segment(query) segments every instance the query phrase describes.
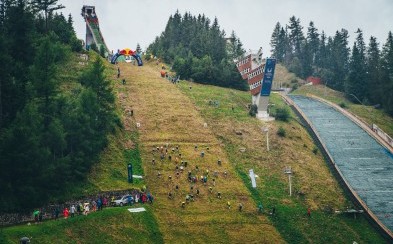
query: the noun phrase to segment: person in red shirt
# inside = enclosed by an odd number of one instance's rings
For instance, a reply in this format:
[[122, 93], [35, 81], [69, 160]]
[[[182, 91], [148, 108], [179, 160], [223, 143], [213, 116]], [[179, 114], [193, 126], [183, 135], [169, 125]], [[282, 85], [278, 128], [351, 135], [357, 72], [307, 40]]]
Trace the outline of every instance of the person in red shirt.
[[67, 219], [69, 215], [69, 211], [68, 208], [65, 208], [63, 211], [64, 218]]

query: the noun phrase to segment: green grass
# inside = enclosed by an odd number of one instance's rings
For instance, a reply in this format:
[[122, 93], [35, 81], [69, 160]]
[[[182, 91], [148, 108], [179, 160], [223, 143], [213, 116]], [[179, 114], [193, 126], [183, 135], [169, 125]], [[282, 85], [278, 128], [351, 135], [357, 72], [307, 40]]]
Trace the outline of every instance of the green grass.
[[[355, 241], [359, 243], [384, 243], [385, 241], [367, 221], [362, 215], [357, 218], [336, 215], [325, 211], [326, 208], [343, 209], [350, 204], [320, 154], [315, 155], [312, 150], [315, 146], [310, 136], [303, 127], [299, 124], [299, 120], [291, 109], [289, 122], [276, 121], [269, 123], [263, 123], [249, 116], [245, 105], [251, 102], [249, 93], [231, 90], [217, 87], [200, 85], [188, 82], [181, 82], [179, 87], [193, 102], [205, 120], [212, 126], [212, 130], [224, 146], [228, 158], [245, 185], [251, 194], [256, 209], [260, 201], [263, 205], [265, 213], [283, 237], [289, 243], [351, 243]], [[283, 172], [284, 166], [291, 166], [294, 172], [293, 183], [293, 197], [288, 197], [288, 179]], [[270, 103], [274, 104], [270, 110], [273, 115], [276, 109], [286, 106], [278, 94], [271, 94]], [[251, 167], [258, 176], [257, 189], [253, 189], [247, 172]], [[265, 135], [261, 131], [261, 127], [269, 126], [270, 151], [266, 153]], [[275, 134], [280, 126], [287, 131], [287, 135], [284, 139]], [[208, 100], [220, 100], [220, 106], [216, 107], [208, 105]], [[312, 216], [309, 220], [306, 215], [308, 206], [312, 208]], [[268, 213], [274, 205], [277, 215], [271, 217]], [[244, 131], [242, 136], [235, 136], [234, 130]], [[239, 147], [246, 147], [246, 153], [239, 153]], [[305, 196], [296, 194], [296, 190], [304, 192]], [[231, 106], [235, 106], [232, 112]]]
[[[17, 243], [22, 236], [32, 237], [32, 243], [162, 243], [164, 242], [156, 221], [151, 211], [151, 206], [143, 205], [147, 210], [146, 212], [135, 213], [131, 213], [126, 209], [130, 207], [108, 208], [98, 212], [91, 213], [87, 216], [77, 216], [73, 218], [64, 219], [60, 219], [56, 221], [44, 221], [42, 224], [22, 225], [4, 228], [0, 232], [0, 243]], [[141, 207], [142, 205], [136, 205], [136, 207]]]
[[[69, 190], [73, 195], [96, 192], [100, 190], [113, 190], [146, 187], [155, 195], [155, 205], [147, 205], [148, 212], [131, 215], [125, 208], [106, 209], [102, 212], [66, 220], [48, 221], [40, 225], [8, 227], [0, 230], [0, 243], [16, 243], [21, 236], [32, 236], [35, 243], [89, 243], [134, 243], [215, 242], [237, 243], [248, 240], [257, 240], [262, 243], [297, 243], [385, 243], [383, 239], [361, 215], [356, 220], [351, 216], [334, 215], [324, 209], [343, 209], [351, 204], [329, 170], [320, 153], [313, 154], [314, 143], [291, 109], [289, 122], [277, 121], [265, 123], [249, 116], [247, 106], [251, 102], [250, 93], [182, 81], [176, 86], [159, 79], [159, 67], [146, 65], [142, 68], [122, 65], [122, 74], [127, 75], [127, 86], [122, 86], [115, 78], [115, 70], [108, 70], [107, 74], [115, 80], [114, 85], [117, 97], [118, 113], [122, 119], [124, 127], [109, 137], [109, 144], [90, 174], [86, 183]], [[175, 186], [167, 178], [174, 173], [174, 162], [168, 160], [152, 165], [152, 148], [168, 142], [173, 146], [180, 145], [181, 153], [189, 162], [189, 168], [199, 165], [201, 170], [217, 168], [217, 157], [223, 160], [223, 166], [219, 170], [227, 170], [230, 176], [217, 178], [217, 189], [223, 193], [223, 199], [219, 200], [208, 192], [207, 187], [201, 186], [201, 197], [183, 209], [179, 206], [190, 186], [184, 174], [174, 181], [181, 186], [173, 201], [167, 198], [167, 193]], [[146, 179], [130, 185], [127, 181], [127, 165], [131, 161], [135, 174], [145, 175]], [[282, 170], [287, 166], [293, 167], [293, 197], [288, 197], [288, 179]], [[278, 94], [272, 94], [270, 100], [272, 113], [278, 108], [286, 106]], [[256, 189], [252, 188], [248, 174], [250, 168], [258, 175]], [[195, 143], [201, 148], [210, 147], [203, 160], [194, 149]], [[266, 134], [262, 133], [261, 127], [269, 127], [270, 152], [266, 150]], [[135, 112], [134, 117], [127, 117], [125, 110], [132, 107]], [[241, 200], [246, 209], [241, 213], [235, 209]], [[264, 214], [257, 214], [257, 205], [261, 202], [264, 207]], [[282, 127], [286, 132], [286, 137], [279, 137], [276, 132]], [[232, 201], [233, 210], [226, 209], [226, 201]], [[268, 215], [272, 207], [276, 207], [276, 216]], [[312, 210], [311, 218], [307, 217], [306, 213], [309, 206]], [[220, 101], [218, 106], [209, 105], [209, 101]], [[158, 169], [163, 175], [162, 179], [156, 177]], [[141, 128], [137, 129], [134, 122], [141, 122]], [[241, 131], [243, 135], [236, 135], [236, 131]], [[204, 122], [208, 123], [208, 128], [203, 127]], [[158, 89], [161, 96], [155, 96]], [[239, 152], [244, 147], [247, 151]]]
[[304, 95], [311, 94], [322, 98], [332, 102], [338, 105], [345, 104], [347, 110], [361, 118], [365, 122], [370, 125], [375, 124], [379, 127], [385, 132], [391, 136], [393, 136], [393, 118], [380, 109], [376, 109], [371, 106], [366, 106], [352, 103], [352, 102], [345, 98], [344, 94], [331, 89], [326, 87], [322, 85], [318, 85], [314, 86], [303, 86], [292, 93], [297, 94]]

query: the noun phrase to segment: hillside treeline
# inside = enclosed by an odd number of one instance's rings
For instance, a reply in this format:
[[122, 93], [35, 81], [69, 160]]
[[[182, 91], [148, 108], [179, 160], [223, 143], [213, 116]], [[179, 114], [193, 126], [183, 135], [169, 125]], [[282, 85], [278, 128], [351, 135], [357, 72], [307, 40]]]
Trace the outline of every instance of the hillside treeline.
[[356, 41], [352, 44], [348, 44], [349, 32], [344, 29], [337, 31], [334, 36], [330, 37], [325, 35], [324, 31], [319, 32], [312, 21], [310, 22], [305, 35], [299, 18], [292, 16], [287, 25], [283, 26], [278, 22], [273, 31], [271, 38], [271, 50], [273, 55], [291, 71], [302, 78], [306, 78], [311, 75], [321, 77], [324, 83], [328, 86], [334, 89], [345, 93], [348, 99], [356, 103], [362, 103], [368, 105], [381, 105], [388, 114], [393, 115], [393, 37], [392, 32], [388, 33], [385, 43], [381, 45], [375, 37], [371, 36], [368, 41], [368, 45], [366, 45], [362, 30], [358, 29], [356, 32]]
[[63, 8], [55, 1], [40, 1], [10, 0], [0, 2], [1, 11], [0, 22], [0, 178], [0, 212], [6, 212], [35, 207], [48, 200], [57, 197], [71, 185], [76, 185], [86, 178], [86, 174], [107, 142], [107, 134], [113, 130], [118, 120], [114, 112], [114, 99], [109, 82], [105, 77], [103, 63], [98, 59], [77, 74], [76, 52], [82, 51], [81, 41], [77, 40], [72, 24], [72, 16], [67, 18], [52, 11]]
[[225, 39], [226, 33], [220, 29], [217, 18], [212, 22], [205, 15], [192, 16], [189, 12], [182, 15], [177, 12], [172, 16], [171, 14], [165, 29], [148, 48], [148, 52], [164, 60], [165, 62], [173, 64], [173, 70], [183, 79], [191, 79], [199, 83], [208, 84], [245, 90], [247, 89], [247, 85], [238, 72], [232, 60], [245, 52], [238, 37], [232, 32], [229, 38]]

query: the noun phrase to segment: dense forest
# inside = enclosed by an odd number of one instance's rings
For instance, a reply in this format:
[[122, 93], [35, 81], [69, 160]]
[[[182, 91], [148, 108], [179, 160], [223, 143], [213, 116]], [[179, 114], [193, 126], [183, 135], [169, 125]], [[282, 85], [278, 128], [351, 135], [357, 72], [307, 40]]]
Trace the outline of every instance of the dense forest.
[[292, 16], [289, 20], [288, 25], [283, 26], [278, 22], [273, 31], [271, 38], [271, 51], [274, 56], [290, 70], [302, 78], [306, 78], [311, 75], [321, 77], [324, 83], [328, 86], [334, 89], [345, 93], [348, 98], [354, 102], [370, 105], [382, 106], [385, 111], [393, 116], [393, 37], [392, 32], [388, 32], [386, 41], [380, 49], [380, 44], [375, 37], [371, 36], [367, 46], [365, 42], [362, 30], [358, 29], [356, 32], [356, 38], [351, 49], [349, 46], [349, 32], [344, 29], [337, 31], [333, 37], [329, 37], [323, 32], [319, 32], [312, 21], [309, 24], [306, 35], [304, 33], [299, 18]]
[[5, 0], [0, 2], [0, 150], [0, 211], [13, 211], [35, 207], [60, 194], [71, 185], [84, 180], [91, 166], [97, 159], [99, 152], [107, 145], [107, 134], [112, 132], [120, 122], [114, 111], [114, 98], [109, 81], [104, 74], [104, 65], [99, 57], [83, 68], [75, 61], [82, 50], [82, 44], [76, 37], [71, 16], [66, 17], [53, 11], [63, 8], [56, 0], [43, 1], [39, 0]]
[[225, 38], [226, 35], [224, 31], [220, 29], [217, 18], [214, 19], [213, 24], [208, 18], [203, 15], [194, 16], [186, 12], [183, 16], [177, 12], [172, 16], [170, 16], [164, 31], [148, 48], [148, 52], [164, 60], [165, 62], [173, 64], [173, 70], [184, 79], [191, 79], [196, 82], [245, 90], [249, 89], [246, 82], [242, 79], [235, 66], [233, 59], [241, 55], [245, 52], [239, 39], [233, 31], [229, 38]]

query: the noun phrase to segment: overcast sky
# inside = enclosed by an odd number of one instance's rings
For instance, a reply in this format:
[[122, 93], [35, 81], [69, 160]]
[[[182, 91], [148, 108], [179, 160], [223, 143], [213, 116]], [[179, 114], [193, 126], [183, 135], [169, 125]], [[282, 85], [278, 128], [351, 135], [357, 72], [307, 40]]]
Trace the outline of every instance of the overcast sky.
[[204, 14], [212, 20], [217, 17], [221, 28], [229, 35], [233, 29], [246, 49], [257, 50], [262, 46], [265, 54], [269, 55], [271, 48], [269, 44], [272, 32], [276, 23], [279, 22], [285, 26], [293, 15], [300, 19], [305, 35], [310, 21], [313, 21], [320, 33], [323, 29], [328, 36], [333, 36], [336, 30], [343, 28], [348, 30], [350, 37], [350, 47], [352, 47], [356, 29], [360, 28], [363, 32], [367, 44], [371, 35], [377, 37], [378, 42], [382, 44], [386, 41], [389, 31], [393, 31], [393, 0], [262, 0], [82, 0], [59, 0], [66, 8], [61, 11], [67, 16], [70, 12], [74, 19], [74, 25], [78, 38], [85, 39], [85, 23], [80, 14], [83, 5], [94, 5], [100, 22], [100, 27], [109, 49], [114, 50], [128, 48], [135, 49], [138, 42], [144, 50], [163, 30], [170, 15], [174, 14], [178, 8], [181, 14], [187, 11], [193, 15]]

